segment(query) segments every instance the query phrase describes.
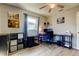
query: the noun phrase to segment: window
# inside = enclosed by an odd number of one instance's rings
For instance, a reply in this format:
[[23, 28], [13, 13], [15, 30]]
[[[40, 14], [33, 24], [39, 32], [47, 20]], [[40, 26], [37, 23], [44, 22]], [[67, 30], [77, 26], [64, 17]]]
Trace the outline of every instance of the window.
[[27, 32], [28, 36], [32, 36], [37, 35], [38, 31], [38, 17], [28, 16], [27, 17]]

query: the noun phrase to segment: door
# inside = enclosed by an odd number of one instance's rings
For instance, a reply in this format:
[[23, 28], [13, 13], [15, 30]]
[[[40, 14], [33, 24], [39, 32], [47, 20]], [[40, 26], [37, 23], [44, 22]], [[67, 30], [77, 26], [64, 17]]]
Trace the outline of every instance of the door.
[[79, 49], [79, 12], [77, 12], [77, 17], [76, 21], [77, 27], [77, 49]]

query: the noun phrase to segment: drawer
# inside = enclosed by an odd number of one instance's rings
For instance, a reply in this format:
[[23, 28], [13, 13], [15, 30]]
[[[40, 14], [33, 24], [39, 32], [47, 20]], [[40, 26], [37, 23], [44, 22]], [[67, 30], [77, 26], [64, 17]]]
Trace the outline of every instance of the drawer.
[[11, 40], [11, 45], [17, 45], [17, 40]]
[[23, 44], [19, 44], [18, 47], [18, 49], [22, 49], [23, 48]]
[[11, 52], [16, 51], [17, 51], [17, 46], [11, 46], [10, 49]]

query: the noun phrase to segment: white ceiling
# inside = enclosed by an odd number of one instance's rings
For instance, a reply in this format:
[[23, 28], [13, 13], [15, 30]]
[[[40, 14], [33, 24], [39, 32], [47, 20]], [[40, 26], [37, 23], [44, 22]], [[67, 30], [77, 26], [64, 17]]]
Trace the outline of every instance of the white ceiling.
[[[47, 16], [53, 14], [53, 12], [58, 11], [58, 9], [54, 8], [51, 13], [48, 12], [49, 8], [47, 7], [42, 9], [38, 9], [41, 7], [45, 5], [47, 5], [47, 3], [7, 3], [10, 5], [22, 8], [23, 9], [31, 11], [42, 15]], [[64, 10], [65, 10], [78, 6], [79, 4], [75, 3], [63, 3], [60, 5], [64, 5]]]

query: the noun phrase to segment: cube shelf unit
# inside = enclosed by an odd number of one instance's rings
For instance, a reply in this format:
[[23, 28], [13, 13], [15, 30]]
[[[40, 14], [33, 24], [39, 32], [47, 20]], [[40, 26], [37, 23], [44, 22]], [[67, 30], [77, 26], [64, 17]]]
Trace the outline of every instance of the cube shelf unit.
[[23, 45], [24, 36], [23, 38], [23, 33], [13, 33], [9, 34], [9, 53], [16, 51], [23, 48], [24, 46], [23, 47], [24, 43]]
[[[71, 49], [72, 48], [72, 37], [73, 37], [73, 35], [62, 35], [62, 34], [54, 34], [54, 42], [52, 42], [57, 44], [57, 41], [60, 41], [61, 42], [61, 46], [64, 47]], [[59, 40], [56, 40], [56, 38], [55, 37], [59, 37]], [[58, 39], [58, 38], [57, 39]], [[56, 41], [55, 40], [56, 40]]]
[[63, 40], [64, 46], [65, 47], [66, 47], [70, 49], [71, 47], [72, 49], [72, 35], [65, 35], [63, 39], [65, 40]]

